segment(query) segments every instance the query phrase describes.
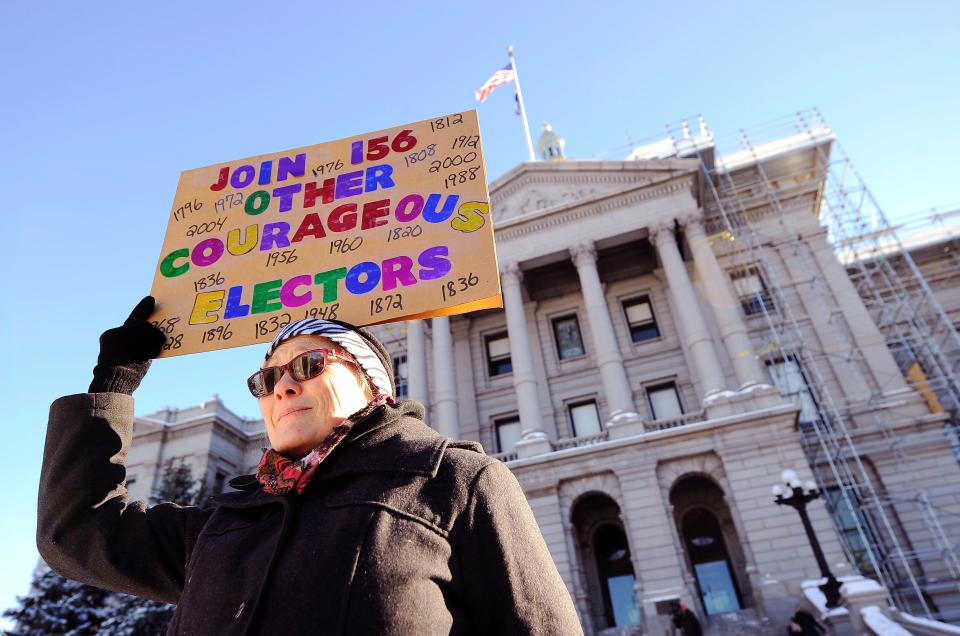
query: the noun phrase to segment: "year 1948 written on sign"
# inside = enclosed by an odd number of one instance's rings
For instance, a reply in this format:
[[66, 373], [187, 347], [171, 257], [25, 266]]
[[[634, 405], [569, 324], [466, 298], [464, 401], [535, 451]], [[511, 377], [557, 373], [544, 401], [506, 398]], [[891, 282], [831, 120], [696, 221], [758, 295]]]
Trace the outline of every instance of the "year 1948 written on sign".
[[477, 113], [468, 111], [337, 141], [186, 171], [181, 176], [152, 289], [159, 305], [151, 320], [168, 334], [162, 357], [269, 341], [286, 323], [303, 318], [340, 319], [359, 325], [458, 313], [502, 305]]

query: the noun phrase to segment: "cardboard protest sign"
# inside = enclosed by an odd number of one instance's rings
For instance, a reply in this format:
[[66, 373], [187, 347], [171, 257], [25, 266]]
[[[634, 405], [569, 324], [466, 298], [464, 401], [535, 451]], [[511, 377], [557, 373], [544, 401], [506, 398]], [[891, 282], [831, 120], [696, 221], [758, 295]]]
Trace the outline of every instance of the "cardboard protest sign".
[[358, 325], [451, 314], [502, 306], [477, 111], [469, 111], [331, 142], [185, 171], [180, 179], [152, 289], [158, 309], [150, 319], [168, 334], [162, 357], [267, 342], [287, 323], [304, 318], [340, 319]]

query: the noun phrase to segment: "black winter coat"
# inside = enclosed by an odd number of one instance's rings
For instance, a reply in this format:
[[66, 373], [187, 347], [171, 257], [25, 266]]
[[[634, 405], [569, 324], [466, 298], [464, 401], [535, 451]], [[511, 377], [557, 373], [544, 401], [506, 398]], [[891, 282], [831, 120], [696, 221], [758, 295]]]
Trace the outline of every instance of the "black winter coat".
[[673, 616], [673, 623], [674, 627], [681, 630], [683, 636], [702, 636], [702, 629], [699, 621], [695, 614], [687, 607], [682, 610], [675, 610]]
[[67, 396], [52, 404], [41, 477], [38, 518], [38, 546], [45, 561], [62, 575], [100, 587], [178, 604], [169, 634], [535, 634], [582, 634], [578, 618], [516, 479], [502, 463], [486, 456], [475, 442], [451, 442], [422, 423], [422, 407], [413, 402], [381, 407], [357, 425], [320, 467], [301, 498], [265, 494], [254, 479], [240, 480], [244, 490], [214, 497], [208, 509], [162, 504], [151, 507], [127, 500], [124, 462], [133, 434], [133, 397], [107, 393]]

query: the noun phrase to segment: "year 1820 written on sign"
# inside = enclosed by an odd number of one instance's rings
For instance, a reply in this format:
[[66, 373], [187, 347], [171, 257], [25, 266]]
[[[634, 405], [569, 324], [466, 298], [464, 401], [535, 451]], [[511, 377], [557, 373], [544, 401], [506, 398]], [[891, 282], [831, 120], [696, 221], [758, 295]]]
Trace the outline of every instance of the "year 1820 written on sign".
[[268, 341], [286, 324], [304, 318], [340, 319], [359, 325], [456, 313], [501, 306], [499, 283], [477, 112], [468, 111], [337, 141], [186, 171], [181, 177], [152, 287], [159, 306], [152, 319], [166, 334], [165, 357]]

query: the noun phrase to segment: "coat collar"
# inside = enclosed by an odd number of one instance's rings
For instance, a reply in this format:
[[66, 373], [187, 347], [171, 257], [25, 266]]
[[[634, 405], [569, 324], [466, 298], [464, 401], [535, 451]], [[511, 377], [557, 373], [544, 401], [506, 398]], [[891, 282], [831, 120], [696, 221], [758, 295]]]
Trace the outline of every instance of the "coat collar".
[[315, 481], [324, 481], [345, 475], [370, 473], [435, 476], [446, 448], [450, 440], [434, 431], [423, 423], [424, 409], [419, 403], [407, 400], [395, 406], [383, 405], [366, 418], [356, 423], [348, 436], [343, 442], [320, 467], [314, 477]]
[[[378, 473], [382, 474], [436, 476], [443, 455], [452, 440], [439, 434], [423, 423], [424, 409], [418, 402], [407, 400], [395, 406], [383, 405], [368, 416], [356, 423], [346, 439], [324, 460], [313, 477], [311, 484], [324, 482], [345, 475]], [[274, 502], [285, 497], [263, 493], [255, 475], [245, 475], [231, 480], [230, 486], [243, 492], [227, 493], [212, 499], [216, 504], [231, 507], [244, 507]], [[479, 444], [456, 442], [454, 445], [483, 453]]]

